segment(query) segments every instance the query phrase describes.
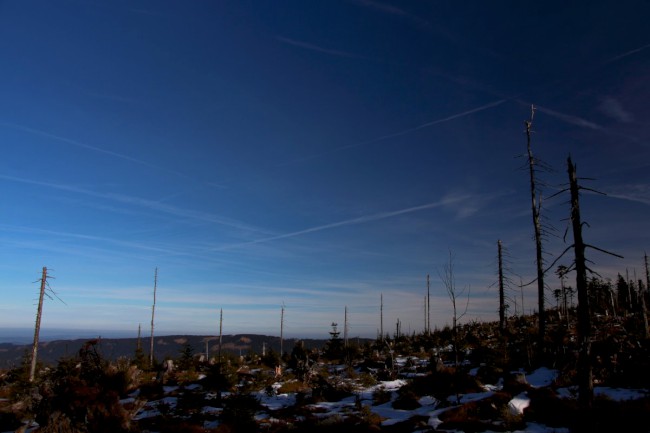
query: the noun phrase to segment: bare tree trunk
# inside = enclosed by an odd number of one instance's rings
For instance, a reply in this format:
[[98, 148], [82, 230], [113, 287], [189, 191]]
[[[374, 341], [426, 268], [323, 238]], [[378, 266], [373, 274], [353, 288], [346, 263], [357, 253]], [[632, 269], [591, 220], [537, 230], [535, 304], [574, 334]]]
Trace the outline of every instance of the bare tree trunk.
[[456, 299], [457, 301], [457, 293], [454, 274], [454, 266], [452, 254], [450, 252], [449, 260], [443, 267], [440, 273], [440, 277], [446, 290], [452, 304], [453, 313], [452, 320], [452, 340], [455, 363], [455, 367], [458, 368], [459, 364], [459, 346], [457, 326], [458, 317]]
[[505, 330], [505, 306], [504, 283], [503, 273], [502, 256], [502, 244], [501, 240], [498, 240], [498, 267], [499, 289], [499, 327], [502, 334]]
[[136, 346], [136, 350], [140, 350], [141, 348], [141, 324], [139, 324], [138, 328], [137, 341]]
[[424, 296], [424, 302], [423, 300], [424, 310], [424, 322], [423, 333], [424, 335], [428, 335], [427, 316], [427, 311], [428, 313], [427, 306], [427, 296]]
[[150, 346], [150, 366], [153, 367], [154, 355], [154, 325], [155, 311], [156, 299], [157, 283], [157, 279], [158, 267], [155, 268], [154, 283], [153, 299], [152, 310], [151, 327]]
[[520, 277], [520, 285], [521, 303], [521, 311], [522, 317], [525, 316], [524, 296], [523, 286], [524, 287], [522, 279]]
[[427, 302], [426, 300], [427, 327], [426, 325], [428, 335], [431, 335], [430, 311], [430, 278], [428, 273], [427, 275]]
[[[223, 380], [222, 373], [223, 373], [222, 354], [222, 335], [223, 313], [223, 309], [220, 309], [219, 333], [218, 348], [218, 374], [221, 380]], [[217, 401], [218, 405], [222, 405], [222, 390], [220, 384], [217, 391]]]
[[43, 266], [42, 271], [42, 275], [40, 289], [39, 301], [37, 311], [34, 336], [32, 350], [31, 362], [29, 379], [30, 383], [34, 381], [36, 368], [39, 339], [41, 320], [43, 304], [45, 292], [47, 277], [47, 268]]
[[576, 278], [576, 286], [578, 294], [578, 344], [579, 348], [578, 361], [578, 385], [579, 389], [578, 400], [579, 406], [583, 409], [591, 408], [593, 401], [593, 381], [591, 359], [591, 321], [586, 272], [585, 246], [582, 236], [582, 225], [579, 206], [579, 187], [577, 181], [576, 169], [569, 156], [568, 161], [568, 169], [571, 197], [571, 219], [574, 238], [574, 243]]
[[539, 330], [539, 345], [540, 353], [544, 352], [544, 342], [546, 323], [544, 304], [544, 278], [542, 248], [540, 215], [541, 201], [538, 201], [537, 196], [535, 173], [535, 160], [533, 156], [531, 145], [531, 131], [535, 108], [531, 105], [531, 115], [530, 120], [525, 122], [527, 139], [527, 145], [529, 169], [532, 212], [532, 216], [534, 228], [536, 248], [537, 281], [538, 289]]
[[222, 356], [222, 334], [223, 314], [223, 309], [220, 309], [220, 317], [219, 334], [218, 355], [218, 362], [220, 367], [218, 368], [221, 368]]
[[650, 289], [650, 273], [648, 265], [648, 257], [646, 252], [644, 255], [645, 268], [646, 276], [646, 285], [645, 290], [640, 290], [641, 303], [642, 313], [644, 324], [644, 337], [647, 338], [649, 337], [649, 328], [647, 311], [646, 304], [646, 294]]
[[384, 339], [383, 320], [383, 294], [384, 293], [380, 294], [380, 341], [383, 341]]
[[348, 346], [348, 310], [346, 305], [345, 308], [344, 327], [344, 347], [347, 348]]
[[283, 352], [283, 333], [284, 315], [284, 311], [285, 307], [283, 303], [281, 310], [281, 322], [280, 349], [280, 357], [282, 360]]
[[565, 316], [566, 325], [568, 326], [569, 324], [569, 318], [568, 299], [566, 287], [564, 283], [564, 276], [562, 276], [561, 279], [561, 289], [563, 305], [563, 308]]

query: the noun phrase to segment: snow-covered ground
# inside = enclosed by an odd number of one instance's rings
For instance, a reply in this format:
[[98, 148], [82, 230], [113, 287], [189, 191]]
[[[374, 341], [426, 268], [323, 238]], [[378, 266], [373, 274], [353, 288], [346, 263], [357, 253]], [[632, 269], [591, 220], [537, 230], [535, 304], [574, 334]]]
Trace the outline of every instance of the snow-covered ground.
[[[441, 422], [438, 416], [449, 407], [439, 408], [439, 402], [432, 395], [419, 398], [420, 407], [414, 410], [402, 410], [393, 408], [392, 404], [400, 387], [408, 383], [402, 379], [390, 381], [382, 381], [370, 387], [358, 389], [354, 395], [335, 402], [320, 402], [309, 405], [322, 418], [338, 415], [342, 417], [360, 405], [370, 406], [373, 413], [381, 417], [383, 425], [389, 425], [404, 421], [416, 415], [428, 417], [428, 426], [437, 427]], [[277, 392], [269, 393], [261, 390], [255, 394], [262, 406], [270, 411], [290, 407], [296, 404], [296, 396], [292, 393], [278, 393], [281, 384], [277, 383], [271, 386]], [[596, 387], [594, 391], [596, 395], [604, 395], [613, 400], [619, 401], [649, 396], [649, 390], [622, 389], [602, 387]], [[533, 387], [545, 387], [551, 385], [558, 373], [554, 370], [541, 368], [525, 376], [526, 382]], [[160, 413], [158, 409], [161, 404], [173, 408], [177, 403], [176, 397], [166, 397], [163, 399], [150, 402], [137, 413], [136, 419], [156, 416]], [[508, 404], [512, 415], [520, 415], [530, 403], [527, 393], [523, 392], [512, 399]], [[499, 384], [486, 386], [483, 392], [460, 395], [461, 403], [479, 400], [490, 397], [500, 388]], [[568, 429], [546, 426], [529, 422], [526, 429], [516, 432], [545, 433], [568, 433]], [[391, 393], [391, 400], [382, 404], [373, 406], [373, 393], [379, 389]], [[576, 389], [562, 388], [558, 390], [560, 396], [567, 398], [576, 398]], [[270, 422], [274, 421], [268, 412], [259, 412], [256, 418]], [[220, 414], [220, 408], [206, 406], [203, 410], [207, 413]], [[215, 420], [210, 426], [213, 427], [218, 424]], [[169, 391], [177, 389], [169, 387]]]
[[[394, 409], [392, 404], [397, 396], [397, 391], [408, 382], [403, 379], [388, 381], [382, 381], [372, 386], [356, 389], [353, 395], [338, 401], [313, 403], [309, 405], [315, 415], [324, 418], [335, 416], [344, 417], [362, 406], [369, 406], [371, 411], [381, 418], [382, 425], [389, 425], [401, 422], [417, 415], [428, 418], [427, 424], [436, 429], [442, 422], [438, 416], [450, 408], [448, 404], [443, 405], [432, 396], [422, 396], [418, 401], [421, 406], [413, 410]], [[185, 392], [202, 392], [200, 384], [191, 384], [183, 387], [175, 386], [164, 386], [164, 398], [146, 402], [135, 414], [134, 419], [139, 421], [160, 416], [163, 413], [173, 412], [177, 408], [180, 396]], [[258, 421], [271, 423], [280, 421], [273, 418], [273, 412], [283, 408], [293, 407], [296, 403], [296, 393], [280, 393], [281, 382], [271, 385], [273, 392], [261, 391], [254, 393], [264, 409], [255, 414]], [[649, 396], [650, 391], [643, 389], [627, 389], [603, 387], [594, 387], [594, 393], [598, 396], [605, 396], [614, 401], [637, 399]], [[525, 375], [526, 382], [534, 388], [550, 386], [558, 375], [557, 371], [545, 368], [541, 368], [533, 372]], [[458, 396], [461, 403], [480, 400], [494, 395], [500, 388], [500, 384], [485, 385], [483, 392], [465, 394]], [[524, 392], [513, 397], [508, 405], [511, 414], [520, 416], [530, 403], [528, 393]], [[568, 433], [568, 429], [547, 426], [529, 422], [524, 430], [518, 430], [514, 433]], [[219, 425], [218, 417], [223, 409], [207, 404], [201, 410], [210, 420], [205, 422], [204, 428], [215, 428]], [[390, 400], [382, 404], [373, 405], [373, 394], [379, 390], [390, 394]], [[561, 388], [556, 391], [563, 398], [576, 398], [577, 392], [576, 388]], [[120, 401], [125, 406], [136, 403], [138, 399], [137, 391], [127, 398]], [[216, 400], [216, 395], [206, 392], [205, 401]], [[32, 424], [25, 432], [35, 431], [37, 426]], [[449, 403], [455, 403], [457, 398], [455, 395]]]

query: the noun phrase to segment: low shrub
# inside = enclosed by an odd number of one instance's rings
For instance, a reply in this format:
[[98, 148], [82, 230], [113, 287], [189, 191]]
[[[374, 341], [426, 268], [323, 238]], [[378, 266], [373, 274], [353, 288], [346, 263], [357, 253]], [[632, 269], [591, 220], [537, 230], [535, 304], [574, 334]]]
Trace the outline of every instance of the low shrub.
[[232, 432], [237, 432], [252, 433], [258, 431], [259, 427], [255, 419], [256, 412], [261, 409], [260, 401], [255, 397], [249, 394], [233, 394], [224, 399], [224, 408], [220, 418], [223, 423], [232, 429]]
[[381, 386], [374, 390], [372, 397], [373, 397], [373, 405], [379, 405], [384, 404], [391, 401], [392, 397], [392, 392], [387, 390], [382, 386]]

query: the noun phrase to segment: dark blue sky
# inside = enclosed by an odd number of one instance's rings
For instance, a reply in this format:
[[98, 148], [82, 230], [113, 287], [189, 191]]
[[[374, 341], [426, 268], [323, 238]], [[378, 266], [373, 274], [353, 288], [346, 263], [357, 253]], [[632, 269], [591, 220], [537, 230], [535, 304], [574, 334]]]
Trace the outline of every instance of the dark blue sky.
[[[352, 0], [348, 1], [58, 1], [0, 1], [0, 141], [5, 151], [0, 161], [3, 208], [0, 218], [0, 287], [6, 301], [0, 306], [0, 328], [31, 327], [40, 267], [52, 268], [52, 288], [67, 302], [47, 302], [44, 327], [134, 330], [149, 322], [154, 269], [159, 267], [158, 328], [163, 332], [214, 333], [219, 309], [224, 308], [224, 332], [279, 333], [280, 307], [286, 305], [286, 334], [326, 336], [332, 321], [342, 322], [345, 305], [349, 310], [351, 335], [375, 336], [379, 325], [379, 299], [383, 293], [386, 328], [401, 320], [404, 331], [423, 329], [426, 275], [431, 274], [432, 322], [439, 327], [451, 322], [450, 302], [437, 274], [453, 252], [458, 286], [472, 292], [466, 320], [491, 320], [497, 317], [496, 244], [500, 238], [506, 247], [512, 313], [522, 308], [517, 284], [533, 279], [535, 261], [523, 124], [535, 104], [533, 150], [550, 169], [540, 174], [543, 196], [548, 198], [567, 183], [566, 158], [571, 155], [587, 185], [608, 195], [583, 194], [583, 216], [591, 225], [585, 234], [586, 241], [625, 256], [620, 260], [593, 251], [590, 255], [602, 277], [615, 278], [618, 271], [643, 276], [643, 254], [649, 243], [650, 192], [648, 107], [650, 61], [649, 2], [469, 2]], [[546, 223], [558, 232], [545, 243], [548, 264], [564, 249], [568, 195], [543, 201]], [[524, 288], [526, 310], [534, 309], [535, 287]], [[557, 278], [548, 278], [550, 305]]]

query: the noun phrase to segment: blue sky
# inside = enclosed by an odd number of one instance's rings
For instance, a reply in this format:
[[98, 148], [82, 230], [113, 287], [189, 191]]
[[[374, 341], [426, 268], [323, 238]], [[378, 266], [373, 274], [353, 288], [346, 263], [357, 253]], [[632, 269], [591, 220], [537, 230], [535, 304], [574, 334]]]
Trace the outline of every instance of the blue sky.
[[[350, 336], [377, 336], [381, 295], [384, 300], [384, 331], [392, 333], [399, 318], [404, 333], [423, 330], [427, 273], [431, 276], [431, 324], [440, 328], [451, 322], [451, 304], [438, 274], [453, 253], [457, 288], [471, 293], [464, 321], [497, 319], [497, 240], [504, 244], [512, 312], [522, 309], [518, 284], [533, 279], [535, 261], [523, 125], [535, 104], [533, 151], [551, 170], [539, 174], [547, 198], [567, 184], [566, 158], [571, 155], [585, 184], [608, 195], [582, 194], [582, 216], [590, 225], [584, 235], [587, 242], [624, 256], [623, 260], [592, 251], [593, 268], [607, 279], [625, 271], [643, 277], [643, 252], [650, 247], [649, 101], [650, 45], [646, 19], [650, 6], [647, 1], [534, 2], [242, 1], [23, 1], [0, 2], [0, 144], [0, 180], [3, 205], [0, 215], [0, 329], [33, 327], [41, 267], [51, 269], [51, 287], [63, 301], [46, 300], [42, 328], [69, 328], [102, 335], [115, 331], [149, 332], [154, 270], [158, 268], [157, 333], [217, 334], [220, 308], [224, 313], [224, 333], [280, 333], [280, 311], [285, 306], [285, 336], [327, 337], [331, 321], [342, 325], [347, 305]], [[543, 201], [546, 223], [558, 231], [545, 242], [548, 264], [567, 247], [561, 238], [567, 224], [567, 195]], [[524, 310], [535, 308], [535, 285], [524, 287]], [[559, 280], [550, 274], [548, 301]]]

